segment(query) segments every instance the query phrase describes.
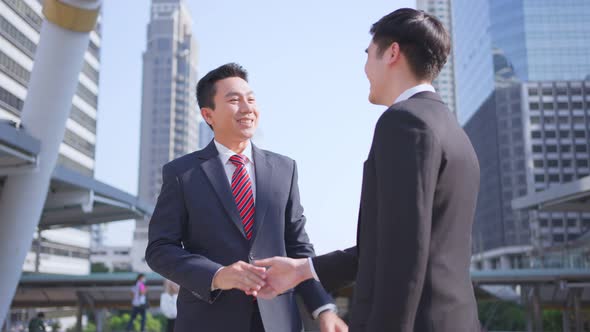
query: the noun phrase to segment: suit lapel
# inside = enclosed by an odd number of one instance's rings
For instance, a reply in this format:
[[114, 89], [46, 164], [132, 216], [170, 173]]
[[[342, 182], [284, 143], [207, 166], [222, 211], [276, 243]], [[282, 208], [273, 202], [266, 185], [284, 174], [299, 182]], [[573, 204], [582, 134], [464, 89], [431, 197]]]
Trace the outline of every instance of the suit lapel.
[[207, 177], [212, 185], [215, 191], [226, 211], [230, 219], [238, 229], [245, 239], [245, 234], [240, 216], [226, 175], [224, 169], [224, 167], [218, 157], [218, 152], [213, 141], [203, 150], [201, 158], [206, 160], [201, 163], [201, 167]]
[[253, 143], [252, 148], [255, 168], [256, 188], [255, 211], [254, 231], [252, 239], [253, 243], [265, 220], [265, 215], [269, 205], [271, 198], [272, 168], [269, 160], [262, 150], [258, 149]]

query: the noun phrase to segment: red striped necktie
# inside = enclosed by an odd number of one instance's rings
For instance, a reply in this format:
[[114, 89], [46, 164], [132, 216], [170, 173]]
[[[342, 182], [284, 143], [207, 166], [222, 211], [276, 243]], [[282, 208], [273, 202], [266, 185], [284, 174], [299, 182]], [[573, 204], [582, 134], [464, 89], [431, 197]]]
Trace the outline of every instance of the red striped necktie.
[[229, 159], [236, 167], [231, 180], [231, 188], [242, 222], [247, 239], [251, 239], [253, 231], [254, 217], [255, 210], [251, 179], [245, 167], [246, 161], [246, 157], [237, 153]]

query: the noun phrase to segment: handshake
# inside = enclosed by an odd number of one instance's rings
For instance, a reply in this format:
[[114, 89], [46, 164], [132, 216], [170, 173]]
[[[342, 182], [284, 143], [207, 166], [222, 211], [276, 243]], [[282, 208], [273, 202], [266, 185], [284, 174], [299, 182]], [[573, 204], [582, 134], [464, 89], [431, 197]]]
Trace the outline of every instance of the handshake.
[[224, 290], [233, 289], [239, 289], [250, 295], [264, 299], [271, 299], [298, 285], [300, 283], [313, 277], [309, 263], [307, 258], [302, 258], [296, 259], [285, 257], [274, 257], [256, 261], [251, 264], [241, 261], [239, 261], [231, 265], [221, 268], [214, 277], [212, 285], [213, 289], [220, 289]]
[[[239, 261], [231, 265], [221, 268], [214, 277], [212, 285], [214, 289], [239, 289], [250, 295], [263, 299], [271, 299], [298, 285], [300, 282], [314, 278], [308, 258], [302, 258], [296, 259], [285, 257], [274, 257], [255, 261], [251, 264], [241, 261]], [[321, 332], [348, 332], [348, 327], [344, 321], [339, 318], [335, 312], [327, 310], [320, 313], [318, 319]]]

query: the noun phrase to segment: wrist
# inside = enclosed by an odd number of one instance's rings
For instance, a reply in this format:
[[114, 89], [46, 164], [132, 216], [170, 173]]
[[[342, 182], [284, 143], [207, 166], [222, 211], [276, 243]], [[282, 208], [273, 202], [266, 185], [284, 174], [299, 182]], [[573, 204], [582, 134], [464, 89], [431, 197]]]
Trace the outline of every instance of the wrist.
[[313, 274], [312, 274], [308, 259], [306, 258], [296, 259], [296, 263], [297, 265], [296, 270], [298, 281], [299, 283], [309, 279], [313, 278]]
[[336, 309], [330, 307], [325, 309], [318, 314], [318, 319], [326, 319], [334, 315], [338, 316], [337, 315]]
[[212, 280], [211, 289], [212, 291], [216, 290], [221, 289], [220, 285], [217, 283], [219, 282], [218, 278], [220, 274], [220, 272], [226, 267], [222, 267], [218, 269], [214, 275]]

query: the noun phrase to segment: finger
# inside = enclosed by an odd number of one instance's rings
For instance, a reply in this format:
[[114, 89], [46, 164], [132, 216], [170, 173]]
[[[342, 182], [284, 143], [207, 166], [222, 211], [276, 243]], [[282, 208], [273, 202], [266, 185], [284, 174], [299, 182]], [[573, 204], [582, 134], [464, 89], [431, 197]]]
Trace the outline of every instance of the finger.
[[246, 270], [256, 274], [257, 275], [261, 278], [263, 279], [266, 278], [267, 271], [265, 267], [262, 267], [256, 266], [249, 264], [247, 264], [242, 267]]
[[256, 280], [256, 276], [252, 274], [242, 274], [240, 278], [239, 282], [249, 290], [253, 290], [257, 291], [263, 287], [264, 287], [265, 283], [264, 281], [260, 279]]
[[276, 290], [275, 292], [272, 288], [266, 287], [265, 287], [258, 291], [257, 297], [260, 298], [269, 300], [275, 298], [277, 295]]
[[256, 285], [260, 286], [260, 288], [264, 286], [266, 283], [265, 279], [267, 275], [261, 276], [254, 272], [252, 272], [248, 270], [243, 272], [243, 276]]
[[272, 258], [269, 258], [257, 260], [253, 262], [254, 265], [259, 266], [265, 267], [274, 265], [275, 263], [276, 265], [276, 260], [273, 256]]
[[251, 287], [245, 282], [240, 280], [241, 281], [237, 281], [234, 288], [236, 288], [244, 292], [245, 294], [250, 295], [252, 295], [247, 293], [250, 292], [250, 293], [253, 291]]

